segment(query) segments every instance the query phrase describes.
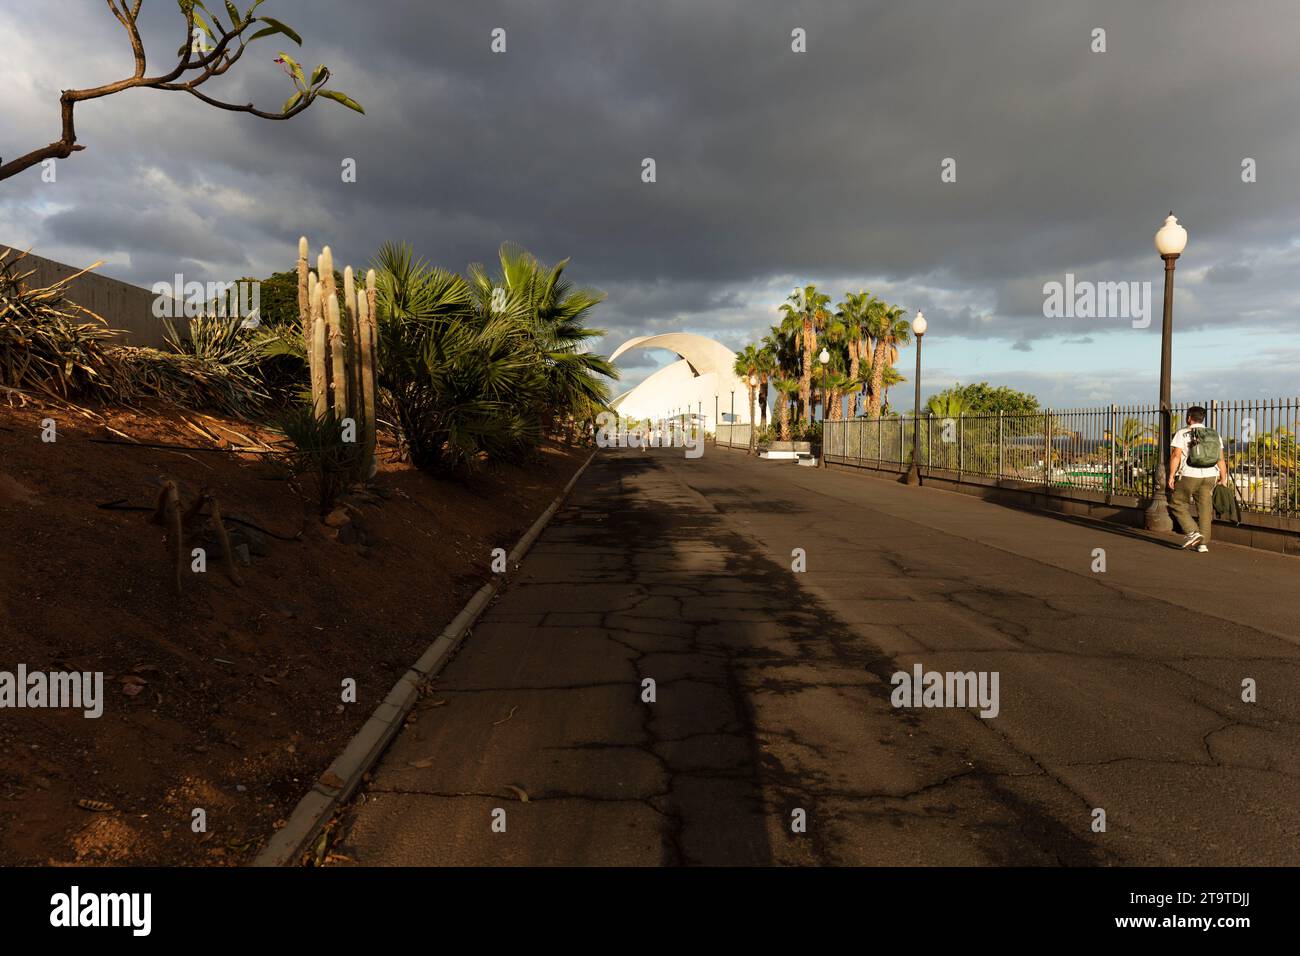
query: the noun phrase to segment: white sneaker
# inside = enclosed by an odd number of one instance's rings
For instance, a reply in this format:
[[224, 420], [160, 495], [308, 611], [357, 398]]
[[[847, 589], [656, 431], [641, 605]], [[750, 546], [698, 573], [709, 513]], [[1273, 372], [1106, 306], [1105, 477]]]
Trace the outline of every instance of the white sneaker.
[[1210, 549], [1204, 544], [1199, 544], [1195, 550], [1200, 553], [1207, 553]]
[[1195, 531], [1186, 536], [1181, 547], [1184, 549], [1190, 549], [1195, 547], [1201, 543], [1203, 539], [1203, 535], [1199, 531]]

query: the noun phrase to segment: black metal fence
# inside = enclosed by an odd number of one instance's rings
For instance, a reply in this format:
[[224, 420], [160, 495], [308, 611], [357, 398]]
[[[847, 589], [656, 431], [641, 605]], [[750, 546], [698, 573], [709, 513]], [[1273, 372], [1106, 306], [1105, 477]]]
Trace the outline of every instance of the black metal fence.
[[[918, 460], [920, 467], [1046, 486], [1064, 491], [1077, 488], [1136, 498], [1150, 497], [1159, 453], [1159, 406], [1111, 406], [1102, 408], [1049, 410], [1031, 414], [958, 415], [950, 418], [927, 415], [920, 417]], [[1207, 421], [1222, 437], [1231, 476], [1248, 511], [1294, 516], [1300, 513], [1300, 464], [1296, 447], [1300, 428], [1300, 399], [1272, 399], [1206, 403]], [[829, 462], [904, 466], [913, 460], [913, 416], [873, 419], [860, 418], [824, 423], [825, 454]], [[1174, 427], [1181, 427], [1189, 404], [1173, 406]]]

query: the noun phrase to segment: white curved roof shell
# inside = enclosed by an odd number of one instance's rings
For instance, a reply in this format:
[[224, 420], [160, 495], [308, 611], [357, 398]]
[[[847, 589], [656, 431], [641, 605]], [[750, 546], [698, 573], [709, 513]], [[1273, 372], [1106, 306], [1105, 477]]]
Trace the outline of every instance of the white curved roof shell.
[[708, 429], [715, 425], [715, 406], [724, 423], [731, 420], [732, 394], [734, 390], [735, 422], [749, 422], [748, 390], [743, 381], [733, 373], [735, 353], [715, 340], [691, 333], [667, 333], [633, 338], [619, 347], [610, 358], [615, 361], [622, 355], [638, 349], [658, 348], [673, 351], [679, 360], [656, 371], [634, 388], [615, 398], [611, 403], [620, 413], [636, 418], [659, 419], [673, 414], [674, 410], [702, 411]]

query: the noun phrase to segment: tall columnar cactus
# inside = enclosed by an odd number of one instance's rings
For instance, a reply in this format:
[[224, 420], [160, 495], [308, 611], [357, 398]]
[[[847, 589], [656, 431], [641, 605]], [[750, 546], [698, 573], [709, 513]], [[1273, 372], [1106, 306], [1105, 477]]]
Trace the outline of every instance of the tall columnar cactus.
[[319, 420], [326, 416], [329, 406], [329, 380], [327, 360], [327, 333], [324, 319], [322, 301], [323, 287], [318, 281], [311, 284], [309, 314], [303, 325], [311, 330], [311, 336], [308, 354], [311, 380], [313, 414]]
[[375, 470], [374, 458], [377, 445], [377, 409], [379, 358], [376, 275], [375, 269], [367, 271], [365, 296], [358, 299], [358, 304], [365, 303], [364, 318], [361, 324], [363, 357], [362, 366], [362, 390], [365, 409], [366, 431], [366, 453], [363, 475], [370, 476]]
[[[344, 298], [347, 321], [345, 332], [345, 353], [347, 361], [347, 388], [349, 399], [349, 407], [357, 411], [361, 411], [361, 348], [358, 301], [353, 268], [349, 265], [344, 272]], [[357, 416], [358, 423], [364, 423], [364, 416]]]
[[310, 353], [312, 331], [306, 319], [310, 312], [310, 289], [308, 255], [308, 243], [306, 237], [301, 237], [299, 241], [297, 268], [298, 302], [299, 314], [302, 321], [302, 331], [309, 355]]
[[341, 309], [330, 248], [325, 246], [317, 260], [317, 272], [303, 272], [308, 259], [306, 238], [300, 240], [299, 257], [300, 313], [309, 358], [313, 413], [322, 421], [332, 412], [344, 434], [362, 445], [358, 469], [360, 478], [368, 478], [373, 472], [377, 434], [376, 413], [378, 344], [374, 308], [376, 299], [374, 270], [367, 272], [365, 289], [358, 289], [354, 271], [349, 265], [343, 272], [343, 304]]

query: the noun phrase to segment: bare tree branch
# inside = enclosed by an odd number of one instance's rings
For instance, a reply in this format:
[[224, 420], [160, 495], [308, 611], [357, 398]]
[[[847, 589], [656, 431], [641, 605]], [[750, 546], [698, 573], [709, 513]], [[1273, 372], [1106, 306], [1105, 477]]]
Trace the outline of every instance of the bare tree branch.
[[135, 77], [143, 77], [146, 69], [146, 57], [136, 21], [141, 0], [137, 0], [134, 10], [128, 12], [125, 7], [119, 9], [116, 0], [107, 0], [108, 5], [114, 15], [128, 32], [135, 61]]
[[[260, 110], [252, 104], [238, 105], [209, 96], [197, 89], [211, 78], [225, 74], [242, 56], [247, 46], [244, 33], [259, 22], [267, 23], [277, 30], [285, 30], [277, 21], [254, 17], [232, 25], [229, 31], [212, 15], [212, 25], [218, 34], [211, 50], [203, 49], [195, 59], [194, 40], [197, 15], [192, 7], [186, 10], [185, 39], [177, 65], [166, 73], [150, 77], [146, 76], [147, 59], [137, 20], [144, 0], [106, 0], [109, 9], [127, 32], [135, 63], [132, 76], [94, 88], [62, 91], [60, 98], [61, 134], [59, 139], [7, 163], [0, 159], [0, 181], [9, 178], [48, 159], [66, 158], [85, 147], [77, 142], [73, 110], [77, 103], [100, 98], [133, 88], [148, 88], [189, 93], [209, 106], [228, 111], [243, 112], [268, 120], [288, 120], [307, 109], [322, 92], [337, 99], [339, 94], [323, 91], [330, 74], [322, 67], [309, 84], [295, 65], [291, 78], [298, 99], [293, 106], [278, 113]], [[345, 97], [339, 100], [356, 109], [360, 109]], [[181, 78], [194, 71], [198, 72], [187, 81]]]

